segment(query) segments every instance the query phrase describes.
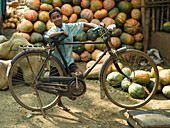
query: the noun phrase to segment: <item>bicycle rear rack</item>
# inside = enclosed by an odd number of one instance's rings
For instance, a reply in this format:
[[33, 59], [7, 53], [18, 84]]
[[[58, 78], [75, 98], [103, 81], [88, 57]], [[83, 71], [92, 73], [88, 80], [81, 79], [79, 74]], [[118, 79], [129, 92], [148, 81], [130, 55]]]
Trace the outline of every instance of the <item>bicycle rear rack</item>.
[[20, 45], [19, 48], [22, 49], [45, 49], [45, 47], [43, 46], [31, 45]]

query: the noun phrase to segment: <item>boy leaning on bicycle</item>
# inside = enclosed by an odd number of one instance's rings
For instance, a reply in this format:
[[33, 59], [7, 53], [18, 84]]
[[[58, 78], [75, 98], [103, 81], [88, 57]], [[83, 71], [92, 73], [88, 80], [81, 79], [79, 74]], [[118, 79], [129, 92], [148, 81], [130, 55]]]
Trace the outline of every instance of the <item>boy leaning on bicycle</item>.
[[[49, 30], [45, 36], [46, 39], [53, 39], [51, 40], [55, 41], [55, 37], [56, 37], [62, 34], [67, 36], [68, 37], [61, 42], [73, 42], [73, 37], [77, 34], [83, 31], [84, 27], [87, 27], [94, 28], [98, 27], [98, 25], [91, 23], [80, 22], [78, 23], [71, 23], [65, 24], [67, 23], [62, 23], [62, 14], [60, 10], [55, 8], [54, 8], [49, 11], [49, 15], [51, 22], [55, 24], [55, 26], [54, 26]], [[65, 59], [66, 60], [70, 71], [75, 73], [79, 74], [78, 77], [82, 77], [83, 75], [83, 73], [82, 72], [74, 62], [72, 52], [72, 45], [61, 45], [60, 48], [61, 49]], [[69, 109], [62, 104], [61, 99], [60, 99], [58, 103], [58, 107], [61, 109], [66, 110], [64, 111], [69, 111]], [[57, 58], [61, 60], [60, 56], [56, 48], [55, 49], [53, 54], [57, 57]], [[71, 99], [76, 99], [72, 97]]]

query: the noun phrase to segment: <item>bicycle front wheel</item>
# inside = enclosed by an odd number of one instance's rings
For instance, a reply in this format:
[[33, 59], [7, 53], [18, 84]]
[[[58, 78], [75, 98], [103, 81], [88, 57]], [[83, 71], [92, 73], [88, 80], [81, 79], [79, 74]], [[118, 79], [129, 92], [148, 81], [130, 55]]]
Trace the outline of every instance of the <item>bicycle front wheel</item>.
[[[8, 82], [11, 93], [15, 100], [23, 107], [29, 110], [36, 111], [41, 111], [41, 109], [46, 110], [50, 108], [56, 104], [58, 100], [58, 96], [53, 94], [48, 93], [37, 89], [38, 84], [38, 80], [36, 78], [43, 64], [47, 57], [47, 53], [43, 51], [37, 50], [31, 50], [27, 51], [27, 54], [23, 53], [22, 53], [15, 58], [12, 62], [13, 63], [11, 69], [10, 68], [9, 78]], [[60, 62], [56, 57], [52, 56], [48, 60], [40, 76], [47, 77], [50, 75], [54, 75], [56, 74], [60, 76], [64, 76], [65, 75], [63, 67]], [[43, 105], [40, 105], [40, 101], [41, 103]]]
[[[127, 78], [116, 70], [115, 66], [113, 63], [115, 59], [112, 55], [105, 62], [101, 71], [101, 84], [109, 100], [118, 106], [125, 108], [132, 109], [143, 106], [144, 105], [148, 102], [149, 102], [156, 92], [158, 87], [159, 80], [159, 76], [158, 72], [157, 67], [153, 61], [148, 55], [143, 52], [136, 50], [131, 49], [127, 49], [127, 50], [123, 52], [118, 54], [116, 57], [117, 57], [116, 61], [118, 64], [122, 72], [127, 75], [130, 79]], [[151, 79], [154, 79], [154, 82], [151, 83]]]

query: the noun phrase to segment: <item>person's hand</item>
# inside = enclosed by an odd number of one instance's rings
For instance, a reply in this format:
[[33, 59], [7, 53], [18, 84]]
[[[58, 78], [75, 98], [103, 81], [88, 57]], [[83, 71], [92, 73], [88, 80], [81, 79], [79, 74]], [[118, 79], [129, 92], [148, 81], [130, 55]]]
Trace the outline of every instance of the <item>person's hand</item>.
[[67, 32], [63, 31], [63, 34], [67, 36], [68, 38], [69, 36], [69, 34]]

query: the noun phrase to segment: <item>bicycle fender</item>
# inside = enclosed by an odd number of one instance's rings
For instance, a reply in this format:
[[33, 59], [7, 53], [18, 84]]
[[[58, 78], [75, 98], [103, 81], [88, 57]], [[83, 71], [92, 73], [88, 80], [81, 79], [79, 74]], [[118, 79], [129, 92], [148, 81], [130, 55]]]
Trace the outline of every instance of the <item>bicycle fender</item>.
[[100, 88], [100, 98], [103, 99], [105, 98], [104, 85], [103, 87], [101, 79], [103, 74], [103, 73], [106, 67], [106, 65], [109, 61], [109, 60], [114, 57], [110, 56], [108, 57], [107, 57], [102, 66], [101, 69], [99, 76]]
[[7, 68], [6, 77], [8, 77], [10, 72], [10, 70], [13, 64], [18, 58], [24, 54], [23, 50], [22, 52], [18, 53], [12, 60], [10, 64], [9, 64]]

